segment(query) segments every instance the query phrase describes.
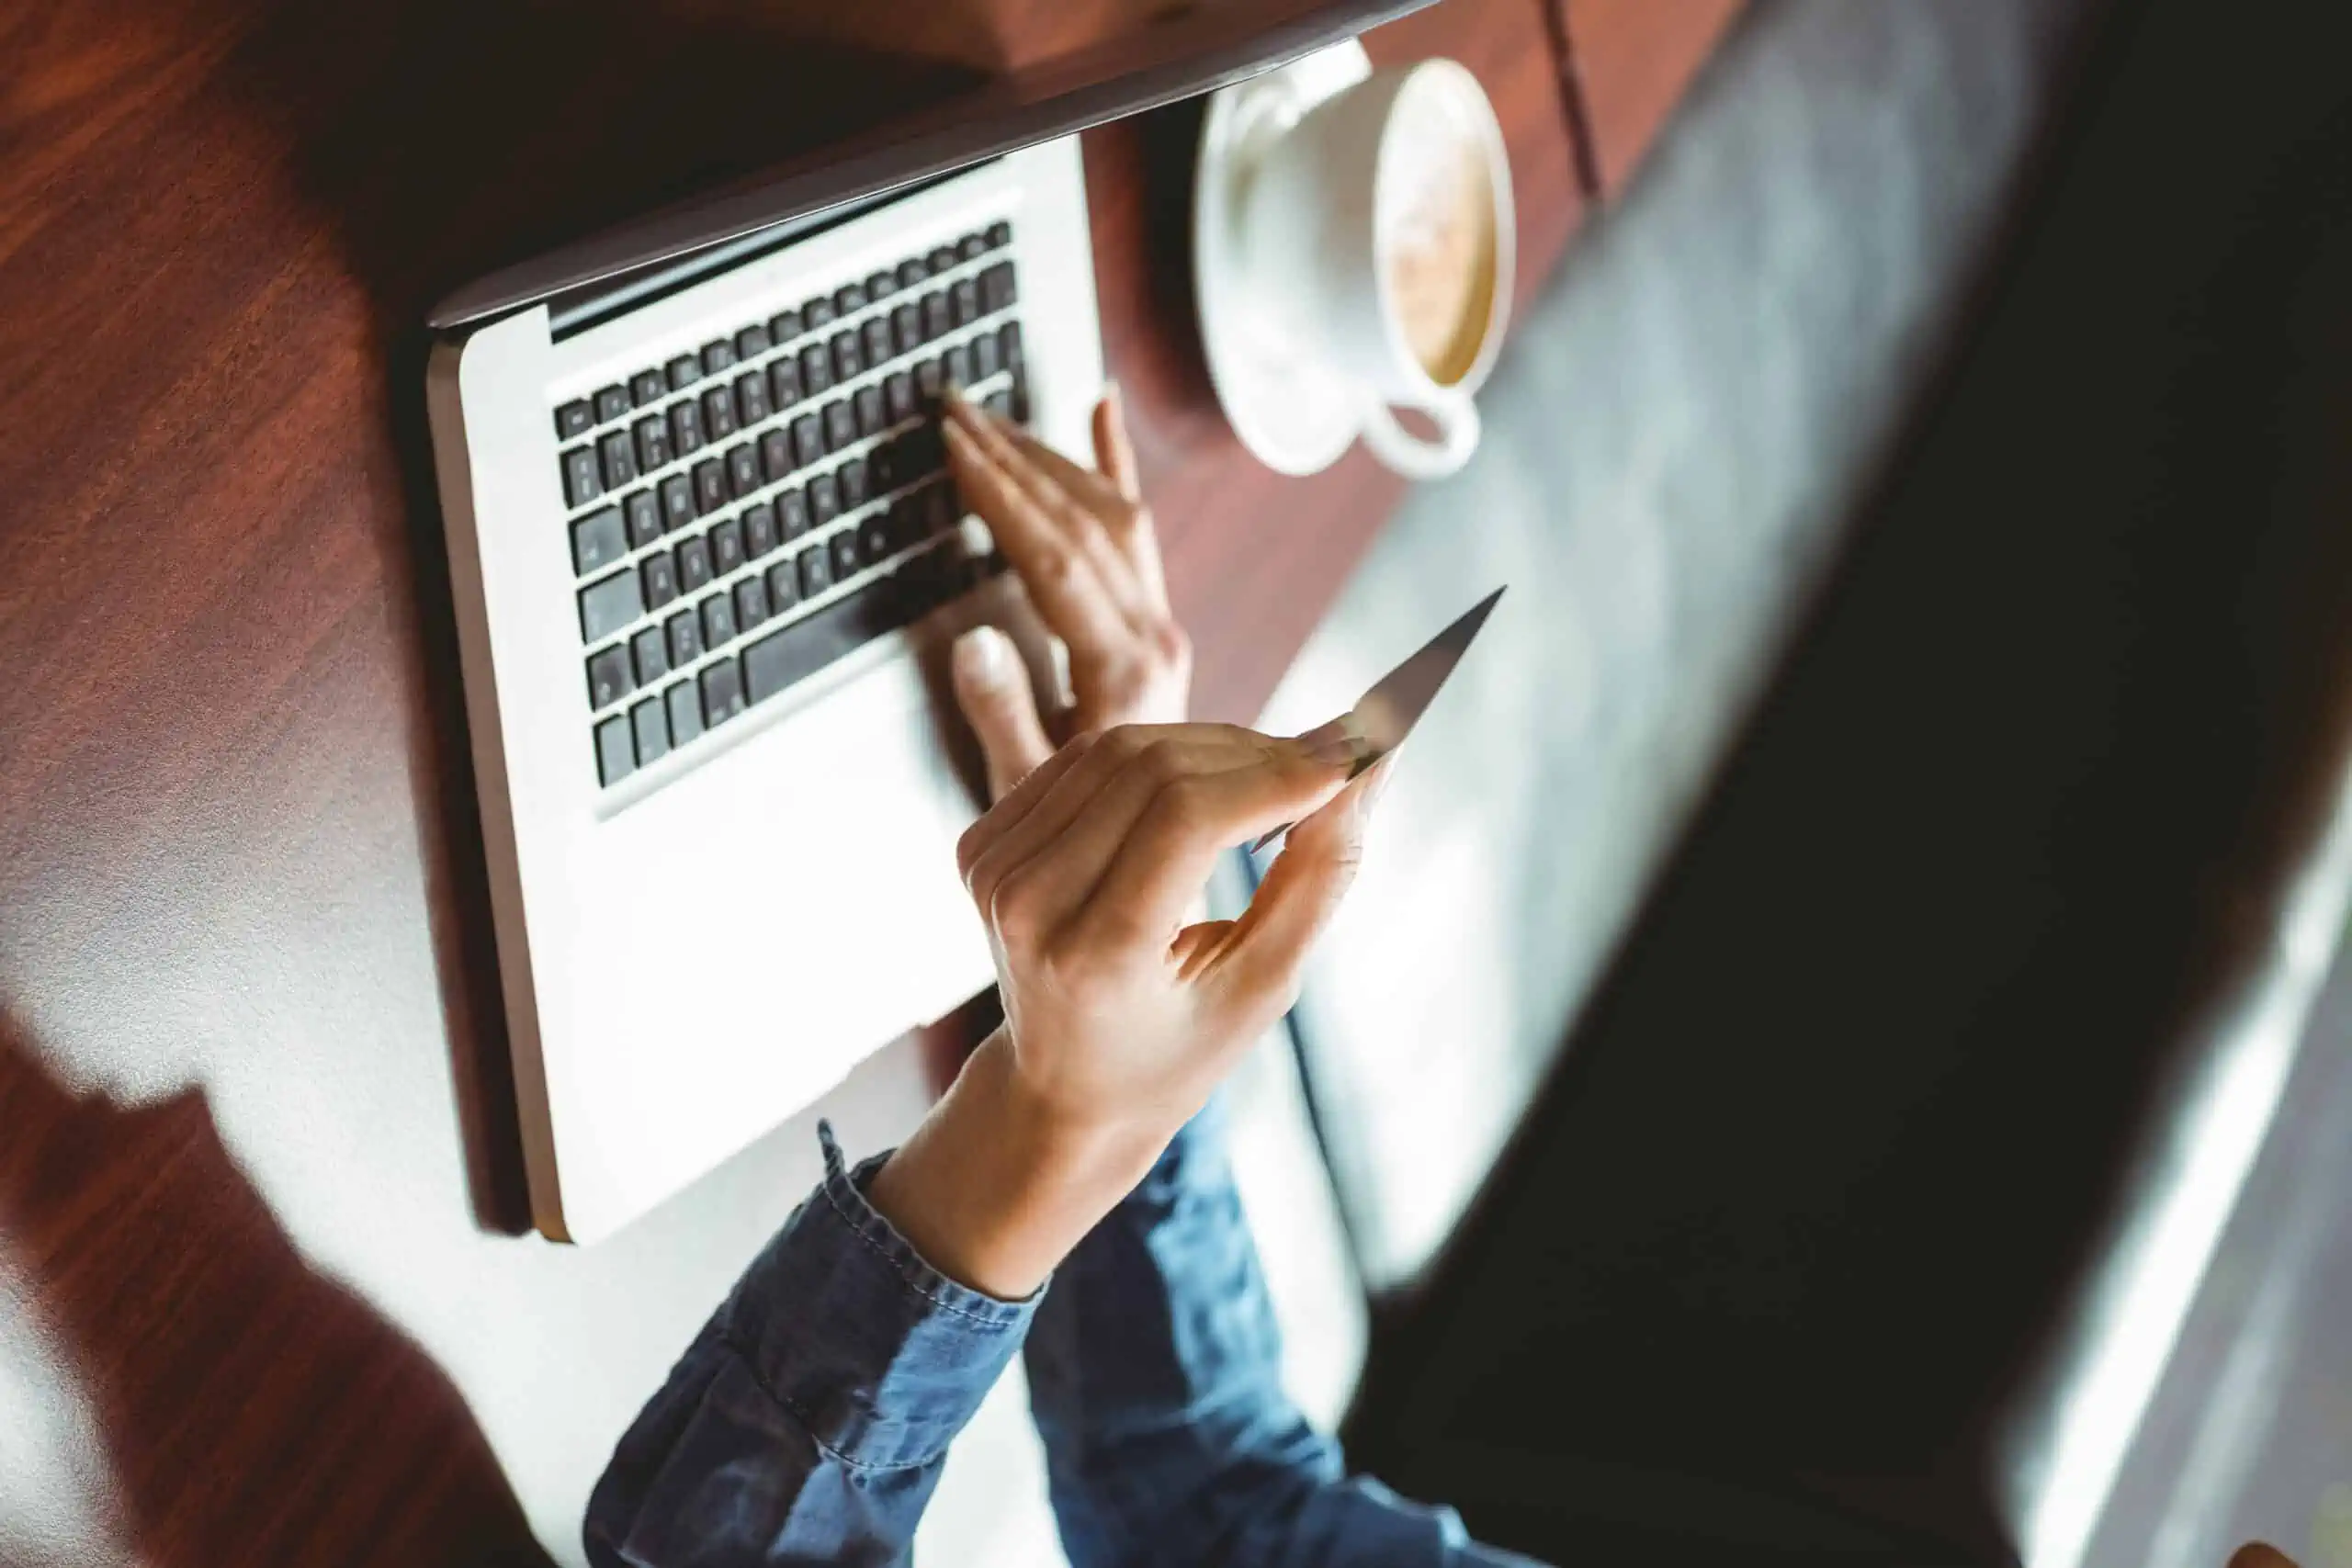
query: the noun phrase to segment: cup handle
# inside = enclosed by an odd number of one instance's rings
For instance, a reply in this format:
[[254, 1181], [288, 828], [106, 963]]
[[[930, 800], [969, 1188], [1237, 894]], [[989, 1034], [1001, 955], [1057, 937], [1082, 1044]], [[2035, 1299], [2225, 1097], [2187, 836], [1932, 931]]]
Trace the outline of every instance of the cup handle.
[[1375, 398], [1370, 401], [1362, 433], [1366, 446], [1388, 468], [1406, 478], [1418, 480], [1446, 478], [1463, 468], [1480, 442], [1481, 423], [1475, 403], [1467, 395], [1453, 395], [1419, 408], [1438, 426], [1439, 439], [1432, 444], [1405, 429], [1388, 404]]

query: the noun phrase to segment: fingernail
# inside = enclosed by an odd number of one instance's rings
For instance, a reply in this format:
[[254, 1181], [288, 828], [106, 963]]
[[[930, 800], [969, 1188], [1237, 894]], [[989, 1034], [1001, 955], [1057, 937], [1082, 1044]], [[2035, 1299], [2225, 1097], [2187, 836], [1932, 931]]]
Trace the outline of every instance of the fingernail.
[[983, 625], [968, 630], [955, 640], [952, 656], [954, 673], [958, 681], [984, 690], [1001, 687], [1008, 682], [1015, 651], [1010, 638], [994, 626]]

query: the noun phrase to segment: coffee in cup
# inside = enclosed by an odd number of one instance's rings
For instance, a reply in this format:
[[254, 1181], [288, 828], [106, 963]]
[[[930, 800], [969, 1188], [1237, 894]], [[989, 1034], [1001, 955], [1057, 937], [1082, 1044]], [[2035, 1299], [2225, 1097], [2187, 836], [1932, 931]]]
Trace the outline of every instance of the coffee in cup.
[[1391, 178], [1396, 189], [1384, 252], [1385, 288], [1409, 351], [1436, 385], [1449, 389], [1459, 384], [1476, 364], [1488, 331], [1496, 274], [1495, 200], [1485, 151], [1465, 130], [1431, 116], [1438, 123], [1402, 124], [1394, 130], [1399, 144]]

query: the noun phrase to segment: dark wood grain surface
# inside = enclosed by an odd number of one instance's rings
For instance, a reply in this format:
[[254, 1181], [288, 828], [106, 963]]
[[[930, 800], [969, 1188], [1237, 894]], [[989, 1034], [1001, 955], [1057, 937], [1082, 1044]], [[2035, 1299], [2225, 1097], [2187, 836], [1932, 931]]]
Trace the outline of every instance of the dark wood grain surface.
[[[470, 271], [1144, 16], [1148, 0], [839, 6], [532, 0], [28, 0], [0, 20], [0, 1561], [204, 1564], [490, 1562], [575, 1556], [578, 1509], [617, 1428], [815, 1170], [812, 1111], [605, 1247], [576, 1252], [511, 1234], [520, 1183], [448, 604], [421, 415], [424, 306]], [[1106, 349], [1128, 391], [1181, 609], [1199, 640], [1204, 713], [1254, 714], [1394, 502], [1399, 486], [1357, 454], [1309, 482], [1278, 479], [1241, 454], [1214, 405], [1191, 329], [1185, 221], [1196, 110], [1175, 108], [1087, 138]], [[1510, 132], [1530, 294], [1579, 219], [1537, 0], [1449, 0], [1368, 40], [1382, 61], [1452, 53], [1480, 73]], [[888, 1048], [821, 1106], [857, 1149], [885, 1145], [919, 1116], [928, 1092], [921, 1040]]]

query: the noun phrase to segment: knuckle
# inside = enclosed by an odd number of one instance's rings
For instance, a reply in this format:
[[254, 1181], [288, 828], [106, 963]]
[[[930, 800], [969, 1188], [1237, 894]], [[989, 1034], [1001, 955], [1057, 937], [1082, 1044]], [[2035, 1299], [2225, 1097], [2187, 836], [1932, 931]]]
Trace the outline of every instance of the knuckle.
[[1162, 738], [1152, 741], [1137, 755], [1136, 761], [1150, 781], [1163, 787], [1176, 783], [1186, 774], [1187, 759], [1184, 749], [1173, 739]]
[[1191, 638], [1174, 621], [1163, 619], [1154, 623], [1148, 635], [1150, 649], [1156, 660], [1165, 668], [1181, 669], [1189, 666], [1193, 652]]
[[1035, 879], [1017, 872], [996, 880], [988, 893], [987, 903], [989, 921], [1007, 948], [1023, 952], [1035, 952], [1044, 932], [1040, 928], [1041, 912]]
[[1049, 545], [1037, 552], [1034, 559], [1034, 570], [1037, 578], [1045, 583], [1060, 588], [1067, 588], [1076, 583], [1080, 565], [1073, 550], [1058, 545]]

